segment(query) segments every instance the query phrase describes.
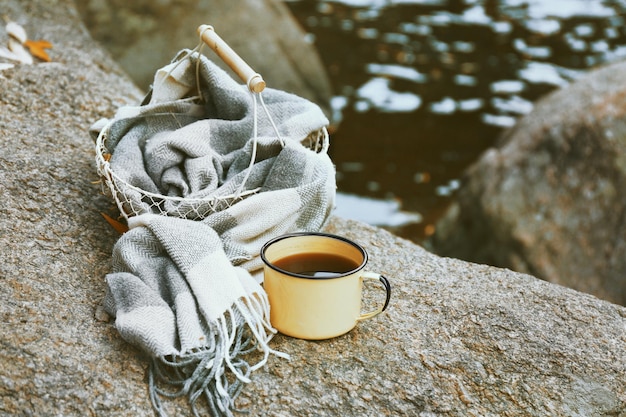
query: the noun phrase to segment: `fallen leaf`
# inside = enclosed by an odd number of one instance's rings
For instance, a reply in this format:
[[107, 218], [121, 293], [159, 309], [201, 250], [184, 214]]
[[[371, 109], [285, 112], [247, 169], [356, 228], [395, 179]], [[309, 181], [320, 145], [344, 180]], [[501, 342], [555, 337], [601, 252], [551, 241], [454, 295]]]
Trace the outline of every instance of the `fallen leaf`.
[[33, 58], [31, 54], [25, 49], [23, 45], [16, 40], [11, 38], [8, 43], [9, 50], [15, 54], [16, 60], [22, 63], [27, 64], [33, 64]]
[[5, 28], [7, 33], [18, 41], [22, 44], [28, 39], [25, 29], [20, 25], [15, 22], [11, 21], [7, 23]]
[[102, 212], [100, 213], [104, 218], [118, 233], [122, 234], [129, 230], [128, 226], [114, 219], [105, 213]]
[[52, 48], [52, 44], [50, 42], [43, 40], [39, 40], [35, 41], [31, 40], [25, 40], [24, 44], [29, 50], [32, 55], [46, 62], [50, 62], [51, 60], [45, 49], [49, 49]]
[[15, 61], [20, 61], [20, 59], [18, 55], [8, 49], [4, 47], [0, 46], [0, 57], [9, 59]]

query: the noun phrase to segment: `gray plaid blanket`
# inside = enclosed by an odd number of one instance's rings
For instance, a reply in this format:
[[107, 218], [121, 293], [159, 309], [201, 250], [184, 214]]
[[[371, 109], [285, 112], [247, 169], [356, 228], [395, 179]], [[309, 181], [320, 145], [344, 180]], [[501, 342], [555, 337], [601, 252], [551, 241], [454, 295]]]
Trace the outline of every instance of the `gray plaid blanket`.
[[[317, 106], [297, 96], [267, 88], [260, 97], [254, 96], [206, 58], [192, 51], [183, 51], [172, 63], [157, 72], [152, 90], [140, 106], [120, 108], [115, 117], [107, 123], [106, 145], [111, 154], [111, 169], [123, 180], [139, 189], [175, 198], [149, 201], [139, 195], [130, 196], [141, 209], [129, 218], [129, 230], [117, 242], [113, 251], [112, 272], [106, 276], [107, 290], [104, 306], [114, 319], [122, 338], [146, 351], [152, 358], [149, 382], [152, 403], [159, 414], [164, 414], [160, 398], [186, 395], [196, 416], [198, 412], [198, 399], [204, 397], [213, 416], [232, 415], [235, 398], [254, 370], [263, 366], [274, 351], [267, 345], [275, 331], [269, 322], [269, 305], [257, 274], [261, 265], [258, 254], [263, 243], [273, 237], [287, 232], [320, 230], [331, 212], [335, 194], [335, 170], [325, 150], [312, 149], [307, 145], [318, 140], [327, 120]], [[197, 213], [197, 205], [215, 198], [226, 203], [217, 206], [214, 212], [201, 218], [181, 216], [180, 213]], [[256, 98], [262, 99], [275, 124], [256, 109]], [[232, 201], [219, 199], [230, 194], [243, 196]], [[97, 123], [93, 131], [99, 131], [103, 124]]]

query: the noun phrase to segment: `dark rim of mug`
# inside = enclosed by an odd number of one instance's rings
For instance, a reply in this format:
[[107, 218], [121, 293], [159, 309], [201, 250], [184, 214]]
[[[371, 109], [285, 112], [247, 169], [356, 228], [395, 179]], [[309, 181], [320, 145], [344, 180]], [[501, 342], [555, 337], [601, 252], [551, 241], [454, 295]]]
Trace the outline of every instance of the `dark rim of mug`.
[[[288, 234], [281, 235], [274, 238], [265, 243], [261, 248], [260, 255], [265, 265], [279, 272], [293, 277], [307, 279], [324, 280], [340, 278], [351, 275], [364, 268], [368, 260], [368, 254], [362, 246], [351, 240], [344, 237], [327, 233], [317, 232], [297, 232]], [[288, 271], [277, 267], [265, 257], [265, 251], [272, 244], [285, 239], [303, 236], [316, 236], [330, 238], [342, 241], [358, 249], [363, 256], [363, 260], [359, 266], [352, 270], [341, 273], [331, 277], [314, 277], [307, 275], [300, 274]]]

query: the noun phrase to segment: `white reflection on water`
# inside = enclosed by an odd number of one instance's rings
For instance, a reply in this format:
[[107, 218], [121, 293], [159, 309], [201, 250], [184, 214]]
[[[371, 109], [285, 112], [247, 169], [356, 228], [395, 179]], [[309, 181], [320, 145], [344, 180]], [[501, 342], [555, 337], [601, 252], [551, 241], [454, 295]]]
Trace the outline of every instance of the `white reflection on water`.
[[[586, 16], [609, 17], [614, 15], [614, 10], [607, 6], [600, 0], [502, 0], [501, 3], [506, 7], [511, 7], [518, 8], [522, 7], [527, 8], [528, 16], [532, 19], [543, 19], [547, 17], [569, 18], [575, 16]], [[380, 8], [398, 5], [422, 5], [445, 6], [448, 2], [445, 0], [327, 0], [328, 3], [339, 3], [350, 7], [361, 8]], [[474, 23], [479, 22], [485, 23], [491, 20], [485, 13], [482, 4], [478, 4], [464, 12], [465, 19]]]
[[583, 75], [584, 71], [571, 70], [554, 65], [545, 63], [533, 62], [529, 62], [526, 67], [519, 70], [517, 75], [522, 79], [531, 83], [543, 83], [561, 87], [563, 87], [569, 84], [569, 80], [577, 78]]
[[418, 83], [422, 83], [426, 82], [428, 77], [425, 74], [421, 73], [414, 68], [405, 66], [389, 64], [379, 64], [371, 63], [366, 66], [366, 72], [370, 74], [376, 75], [389, 76]]
[[360, 112], [364, 112], [373, 108], [379, 111], [384, 112], [396, 113], [401, 112], [410, 112], [414, 111], [420, 107], [422, 100], [418, 95], [407, 92], [401, 92], [393, 91], [390, 87], [390, 81], [388, 78], [376, 77], [370, 80], [358, 89], [356, 95], [358, 100], [355, 104], [355, 109]]
[[[501, 13], [500, 17], [491, 17], [485, 10], [485, 0], [467, 0], [465, 10], [459, 13], [442, 10], [414, 16], [412, 21], [399, 22], [394, 32], [385, 32], [369, 26], [356, 29], [357, 36], [362, 39], [376, 40], [386, 45], [397, 44], [406, 45], [403, 64], [415, 64], [416, 53], [410, 50], [412, 43], [411, 37], [422, 37], [431, 49], [454, 59], [450, 53], [473, 54], [478, 47], [474, 42], [463, 39], [443, 42], [432, 30], [453, 24], [489, 28], [497, 37], [513, 32], [510, 20], [523, 21], [523, 25], [529, 32], [545, 37], [560, 34], [573, 53], [592, 53], [584, 58], [588, 66], [624, 56], [624, 48], [612, 47], [603, 39], [595, 40], [591, 39], [599, 29], [591, 23], [582, 23], [565, 31], [561, 20], [575, 17], [606, 18], [611, 25], [603, 29], [609, 39], [612, 29], [617, 37], [619, 28], [624, 24], [621, 17], [615, 15], [615, 9], [608, 6], [601, 0], [499, 0], [498, 6]], [[353, 108], [358, 112], [376, 111], [384, 113], [409, 113], [422, 108], [431, 113], [442, 115], [473, 109], [486, 112], [481, 115], [482, 123], [500, 127], [508, 127], [515, 122], [515, 117], [529, 112], [533, 106], [531, 101], [519, 102], [518, 97], [501, 98], [490, 101], [495, 114], [491, 114], [475, 101], [461, 102], [470, 98], [442, 97], [429, 102], [422, 96], [412, 91], [395, 91], [395, 79], [420, 84], [430, 83], [431, 75], [410, 66], [385, 63], [368, 63], [364, 71], [373, 77], [357, 88]], [[492, 94], [516, 95], [525, 90], [528, 84], [564, 87], [580, 75], [583, 71], [569, 70], [546, 61], [553, 58], [554, 51], [550, 45], [528, 44], [526, 39], [517, 37], [511, 40], [514, 50], [525, 58], [519, 63], [518, 80], [493, 80], [490, 87]], [[445, 7], [449, 3], [444, 0], [330, 0], [319, 4], [332, 13], [330, 4], [340, 4], [359, 10], [352, 16], [357, 20], [370, 20], [378, 16], [384, 9], [402, 5], [437, 6]], [[470, 87], [477, 84], [476, 74], [466, 73], [453, 74], [453, 81], [456, 85]], [[335, 111], [340, 118], [340, 111]]]
[[504, 3], [515, 7], [528, 5], [528, 14], [530, 18], [537, 19], [551, 17], [567, 18], [575, 16], [585, 16], [608, 17], [614, 15], [614, 10], [604, 5], [602, 1], [584, 0], [509, 0]]
[[395, 200], [383, 200], [364, 197], [338, 192], [336, 198], [336, 207], [333, 213], [339, 217], [357, 220], [372, 225], [383, 227], [397, 227], [404, 226], [408, 224], [419, 223], [422, 221], [422, 217], [419, 213], [402, 211], [400, 203]]

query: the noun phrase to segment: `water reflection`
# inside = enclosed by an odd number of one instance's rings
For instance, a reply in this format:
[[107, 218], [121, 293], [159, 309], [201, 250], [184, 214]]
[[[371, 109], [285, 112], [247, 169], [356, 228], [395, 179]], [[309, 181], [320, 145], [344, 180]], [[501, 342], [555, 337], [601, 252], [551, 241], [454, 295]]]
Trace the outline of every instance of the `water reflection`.
[[[566, 85], [592, 67], [626, 55], [626, 33], [624, 27], [626, 1], [572, 0], [363, 0], [328, 1], [300, 0], [287, 3], [317, 46], [328, 70], [337, 96], [332, 103], [338, 128], [332, 135], [331, 155], [338, 168], [338, 185], [340, 192], [393, 202], [403, 210], [419, 213], [409, 225], [391, 226], [396, 233], [418, 242], [434, 230], [433, 224], [459, 186], [460, 174], [484, 149], [492, 144], [503, 129], [512, 126], [519, 117], [530, 112], [539, 96]], [[342, 215], [359, 218], [369, 206], [341, 198]]]

